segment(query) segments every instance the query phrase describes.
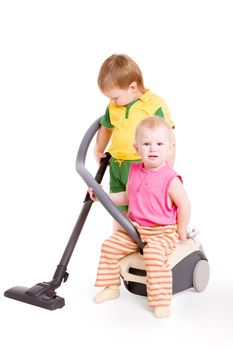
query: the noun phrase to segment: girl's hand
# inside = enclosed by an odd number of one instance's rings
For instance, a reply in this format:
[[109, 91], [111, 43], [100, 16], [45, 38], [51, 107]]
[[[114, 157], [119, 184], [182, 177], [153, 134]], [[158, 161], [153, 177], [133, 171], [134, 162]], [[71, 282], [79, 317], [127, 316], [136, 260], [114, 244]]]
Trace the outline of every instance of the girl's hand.
[[94, 201], [98, 201], [98, 200], [93, 191], [93, 188], [89, 187], [88, 190], [89, 195], [92, 200]]
[[179, 235], [179, 240], [182, 241], [186, 241], [188, 238], [186, 233], [178, 233]]

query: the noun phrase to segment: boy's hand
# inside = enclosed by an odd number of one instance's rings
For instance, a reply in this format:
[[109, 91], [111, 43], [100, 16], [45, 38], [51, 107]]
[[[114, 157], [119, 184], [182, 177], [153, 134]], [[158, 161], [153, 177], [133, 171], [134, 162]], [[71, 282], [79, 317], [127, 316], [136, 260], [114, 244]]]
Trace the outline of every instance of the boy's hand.
[[97, 162], [99, 164], [101, 160], [101, 158], [105, 158], [106, 156], [107, 155], [103, 152], [99, 152], [95, 150], [94, 151], [94, 155]]

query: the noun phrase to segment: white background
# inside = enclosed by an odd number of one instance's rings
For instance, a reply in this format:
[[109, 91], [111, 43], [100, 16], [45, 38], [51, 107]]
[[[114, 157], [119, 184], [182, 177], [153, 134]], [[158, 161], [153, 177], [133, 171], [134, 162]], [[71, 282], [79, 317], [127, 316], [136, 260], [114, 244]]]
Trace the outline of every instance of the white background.
[[[181, 349], [233, 349], [233, 314], [232, 211], [232, 118], [233, 62], [232, 39], [233, 28], [231, 2], [226, 0], [170, 0], [134, 0], [62, 1], [58, 0], [20, 1], [2, 0], [0, 7], [0, 118], [0, 153], [1, 166], [0, 199], [1, 210], [0, 231], [1, 236], [0, 253], [1, 278], [0, 289], [1, 349], [70, 349], [140, 349], [148, 347], [167, 349], [175, 345]], [[112, 219], [98, 203], [93, 206], [69, 265], [70, 278], [57, 292], [66, 299], [66, 307], [52, 312], [4, 298], [4, 291], [14, 285], [31, 286], [39, 282], [51, 280], [82, 206], [86, 186], [75, 170], [75, 158], [81, 138], [91, 123], [103, 113], [108, 102], [98, 89], [96, 81], [101, 62], [112, 53], [125, 53], [134, 58], [143, 71], [146, 86], [165, 98], [176, 125], [177, 149], [176, 170], [181, 173], [192, 204], [191, 226], [197, 226], [201, 232], [200, 238], [210, 262], [211, 278], [207, 289], [202, 293], [187, 291], [173, 297], [171, 318], [156, 320], [148, 309], [146, 299], [129, 293], [122, 286], [119, 300], [96, 306], [91, 299], [96, 292], [94, 284], [101, 243], [111, 232]], [[86, 164], [94, 174], [97, 168], [91, 150]], [[106, 175], [104, 181], [106, 188], [108, 180]]]

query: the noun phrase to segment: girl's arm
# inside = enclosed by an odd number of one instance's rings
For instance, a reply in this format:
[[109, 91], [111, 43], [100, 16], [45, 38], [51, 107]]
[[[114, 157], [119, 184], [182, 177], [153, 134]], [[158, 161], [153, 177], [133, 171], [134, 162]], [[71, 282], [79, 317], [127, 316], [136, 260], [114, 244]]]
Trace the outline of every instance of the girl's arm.
[[178, 208], [177, 219], [177, 231], [179, 235], [179, 239], [182, 240], [186, 240], [187, 238], [187, 227], [189, 223], [191, 211], [191, 207], [190, 202], [183, 186], [179, 178], [177, 176], [171, 183], [168, 194], [172, 200]]
[[[108, 195], [115, 205], [126, 205], [128, 204], [128, 200], [127, 193], [125, 192], [119, 192], [117, 193], [109, 193]], [[92, 188], [88, 188], [88, 190], [90, 197], [93, 201], [98, 201], [98, 200], [94, 193]]]

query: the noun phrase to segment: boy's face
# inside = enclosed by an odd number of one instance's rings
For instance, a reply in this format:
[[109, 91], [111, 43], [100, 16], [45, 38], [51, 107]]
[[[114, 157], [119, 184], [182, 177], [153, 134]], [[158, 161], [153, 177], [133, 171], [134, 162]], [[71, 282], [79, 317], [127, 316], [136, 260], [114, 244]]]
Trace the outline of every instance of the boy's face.
[[113, 103], [119, 106], [125, 106], [129, 104], [138, 98], [138, 94], [137, 85], [134, 81], [127, 89], [115, 88], [103, 91], [104, 95], [110, 99], [112, 103]]
[[157, 126], [151, 129], [146, 127], [142, 127], [138, 135], [135, 146], [136, 151], [139, 153], [144, 164], [145, 168], [149, 169], [154, 170], [167, 161], [170, 154], [172, 150], [172, 145], [167, 128], [164, 126]]

